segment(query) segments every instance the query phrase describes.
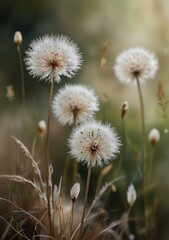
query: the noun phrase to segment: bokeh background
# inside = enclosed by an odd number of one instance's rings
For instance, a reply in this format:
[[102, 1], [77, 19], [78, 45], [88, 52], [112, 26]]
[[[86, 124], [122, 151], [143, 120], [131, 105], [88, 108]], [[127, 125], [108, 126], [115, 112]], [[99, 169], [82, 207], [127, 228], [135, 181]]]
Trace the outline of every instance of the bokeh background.
[[[158, 213], [158, 218], [160, 229], [159, 233], [164, 235], [158, 239], [168, 239], [169, 207], [169, 177], [168, 173], [169, 165], [169, 155], [168, 110], [166, 107], [166, 118], [163, 117], [162, 109], [158, 104], [157, 94], [158, 84], [161, 83], [164, 90], [164, 102], [169, 99], [169, 87], [168, 80], [169, 70], [168, 66], [169, 62], [169, 0], [142, 0], [140, 1], [132, 0], [37, 0], [33, 1], [9, 0], [0, 0], [0, 116], [0, 173], [7, 174], [16, 172], [15, 164], [17, 156], [16, 151], [16, 147], [9, 135], [14, 135], [22, 140], [24, 131], [28, 136], [28, 147], [30, 149], [34, 138], [38, 121], [42, 119], [47, 120], [47, 102], [49, 91], [49, 84], [30, 77], [25, 69], [26, 102], [28, 118], [28, 124], [27, 129], [23, 129], [22, 112], [21, 85], [19, 62], [16, 48], [13, 42], [13, 38], [15, 31], [21, 31], [23, 36], [23, 43], [21, 47], [23, 59], [30, 42], [34, 39], [44, 34], [61, 34], [66, 35], [73, 39], [79, 46], [83, 55], [84, 60], [82, 68], [73, 80], [62, 78], [62, 84], [55, 84], [55, 91], [66, 83], [75, 82], [83, 83], [93, 87], [100, 98], [101, 109], [97, 116], [98, 119], [103, 119], [107, 122], [111, 122], [121, 134], [120, 107], [126, 99], [129, 103], [130, 108], [126, 120], [126, 133], [133, 145], [128, 154], [125, 165], [128, 178], [134, 181], [135, 177], [133, 149], [138, 149], [141, 142], [140, 133], [140, 117], [138, 96], [137, 89], [124, 86], [116, 80], [113, 70], [115, 58], [121, 51], [130, 47], [142, 46], [154, 52], [159, 60], [159, 69], [155, 79], [149, 81], [142, 87], [145, 106], [146, 129], [147, 135], [151, 128], [157, 127], [160, 130], [161, 136], [160, 142], [155, 150], [154, 177], [157, 181], [157, 195], [159, 196], [160, 206]], [[56, 120], [52, 119], [51, 150], [51, 159], [57, 173], [54, 177], [54, 181], [58, 182], [63, 172], [64, 163], [67, 155], [67, 141], [71, 128], [60, 126]], [[9, 84], [13, 86], [15, 93], [15, 101], [9, 102], [6, 97], [6, 89]], [[108, 42], [106, 54], [106, 65], [101, 67], [100, 62], [106, 40]], [[0, 195], [6, 193], [6, 185], [1, 184]]]

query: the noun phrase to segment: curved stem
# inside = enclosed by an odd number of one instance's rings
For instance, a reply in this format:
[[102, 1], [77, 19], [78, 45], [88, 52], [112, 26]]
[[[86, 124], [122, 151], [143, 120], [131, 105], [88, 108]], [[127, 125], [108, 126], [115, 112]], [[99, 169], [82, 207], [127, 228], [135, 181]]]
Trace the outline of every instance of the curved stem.
[[51, 208], [50, 199], [51, 193], [49, 183], [49, 144], [50, 128], [51, 111], [51, 104], [53, 95], [54, 85], [54, 81], [55, 80], [51, 79], [50, 92], [48, 102], [48, 114], [47, 129], [46, 140], [45, 157], [45, 166], [46, 182], [47, 193], [48, 207], [48, 216], [49, 222], [50, 234], [54, 233], [53, 232], [51, 218], [52, 213], [51, 212]]
[[87, 202], [88, 196], [89, 186], [91, 174], [92, 163], [91, 162], [88, 168], [87, 182], [86, 185], [85, 196], [83, 208], [81, 223], [80, 227], [78, 240], [81, 240], [82, 230], [84, 221], [85, 213]]

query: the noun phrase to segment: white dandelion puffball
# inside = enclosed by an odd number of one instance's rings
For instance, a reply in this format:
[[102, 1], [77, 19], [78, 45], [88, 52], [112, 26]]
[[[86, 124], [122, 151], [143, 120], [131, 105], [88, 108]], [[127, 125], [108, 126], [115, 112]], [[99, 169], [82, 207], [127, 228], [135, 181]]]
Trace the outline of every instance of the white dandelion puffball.
[[87, 164], [89, 168], [90, 165], [95, 166], [102, 166], [109, 163], [112, 159], [114, 159], [119, 152], [120, 152], [119, 149], [121, 145], [121, 142], [114, 128], [113, 128], [109, 125], [103, 125], [102, 123], [95, 121], [88, 121], [78, 126], [74, 129], [73, 130], [69, 139], [69, 144], [70, 152], [71, 156], [77, 160], [78, 162], [82, 162]]
[[50, 82], [53, 81], [60, 82], [60, 76], [62, 75], [70, 78], [75, 75], [75, 74], [80, 68], [82, 61], [82, 57], [80, 53], [79, 54], [79, 49], [77, 45], [71, 40], [69, 38], [62, 35], [45, 35], [33, 41], [30, 45], [28, 50], [26, 51], [25, 64], [30, 74], [34, 77], [38, 77], [42, 80], [45, 80]]
[[149, 132], [148, 138], [151, 144], [154, 145], [160, 140], [160, 133], [158, 129], [154, 128]]
[[136, 85], [136, 79], [137, 81], [138, 79], [141, 84], [145, 82], [145, 81], [149, 79], [153, 79], [157, 71], [158, 67], [158, 61], [154, 53], [150, 52], [143, 48], [138, 47], [134, 48], [131, 48], [122, 52], [120, 55], [118, 55], [115, 61], [115, 64], [114, 68], [115, 74], [118, 80], [123, 83], [128, 84], [131, 86]]
[[71, 85], [69, 84], [59, 90], [59, 91], [54, 97], [52, 105], [53, 114], [60, 123], [64, 125], [67, 124], [71, 125], [71, 124], [84, 122], [86, 120], [93, 117], [94, 113], [99, 110], [98, 104], [98, 99], [95, 94], [94, 90], [86, 86], [80, 85]]
[[137, 194], [133, 184], [131, 183], [128, 188], [127, 193], [127, 201], [131, 207], [135, 202], [137, 197]]

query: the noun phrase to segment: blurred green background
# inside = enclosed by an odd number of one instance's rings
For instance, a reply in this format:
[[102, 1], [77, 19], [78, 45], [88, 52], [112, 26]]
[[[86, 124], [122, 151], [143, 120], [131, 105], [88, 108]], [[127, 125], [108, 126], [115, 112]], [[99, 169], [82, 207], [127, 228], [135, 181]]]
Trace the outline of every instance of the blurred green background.
[[[79, 46], [83, 55], [84, 61], [82, 68], [73, 80], [62, 78], [62, 84], [55, 84], [55, 91], [66, 83], [74, 82], [87, 84], [95, 89], [97, 94], [100, 98], [101, 110], [97, 117], [98, 119], [102, 119], [105, 111], [105, 121], [111, 122], [122, 135], [120, 113], [120, 107], [126, 99], [129, 103], [130, 108], [125, 120], [127, 136], [134, 146], [128, 153], [125, 165], [127, 169], [126, 173], [131, 180], [135, 180], [134, 159], [133, 149], [138, 150], [141, 142], [140, 133], [140, 112], [137, 89], [124, 86], [116, 80], [113, 70], [115, 58], [121, 51], [130, 47], [142, 46], [155, 53], [159, 61], [159, 69], [155, 79], [147, 82], [142, 88], [145, 106], [146, 130], [147, 135], [150, 130], [155, 127], [159, 128], [161, 134], [161, 138], [160, 142], [155, 150], [155, 163], [154, 176], [158, 183], [157, 192], [160, 196], [161, 206], [159, 213], [159, 224], [165, 222], [166, 226], [169, 219], [169, 208], [168, 204], [169, 196], [168, 190], [169, 184], [169, 177], [168, 173], [169, 165], [169, 135], [167, 129], [169, 128], [168, 115], [168, 109], [166, 109], [166, 119], [162, 115], [162, 109], [157, 103], [157, 89], [159, 81], [162, 85], [165, 93], [164, 100], [169, 100], [168, 68], [169, 60], [169, 0], [103, 0], [38, 0], [34, 1], [18, 0], [0, 0], [0, 7], [0, 107], [1, 111], [0, 124], [1, 128], [0, 135], [0, 173], [15, 173], [15, 162], [13, 159], [16, 151], [14, 143], [10, 139], [9, 135], [13, 134], [17, 137], [22, 140], [23, 135], [23, 131], [27, 131], [29, 142], [28, 147], [31, 148], [36, 129], [37, 123], [40, 119], [47, 120], [47, 102], [49, 91], [49, 84], [30, 77], [25, 68], [26, 101], [28, 116], [29, 129], [23, 129], [22, 120], [21, 85], [19, 63], [16, 48], [13, 42], [13, 38], [15, 31], [21, 31], [23, 36], [23, 43], [21, 47], [23, 58], [30, 42], [41, 35], [50, 33], [67, 35], [75, 41]], [[66, 140], [69, 135], [71, 128], [61, 126], [52, 118], [51, 151], [51, 157], [53, 164], [57, 171], [56, 181], [57, 183], [63, 171], [63, 164], [57, 164], [59, 161], [64, 163], [67, 153]], [[10, 84], [14, 87], [15, 95], [15, 99], [12, 103], [7, 100], [6, 95], [6, 87]], [[105, 67], [101, 68], [100, 64], [104, 43], [108, 39], [108, 46], [106, 54], [106, 58], [107, 62]], [[163, 234], [163, 239], [169, 239], [167, 227], [164, 227]]]

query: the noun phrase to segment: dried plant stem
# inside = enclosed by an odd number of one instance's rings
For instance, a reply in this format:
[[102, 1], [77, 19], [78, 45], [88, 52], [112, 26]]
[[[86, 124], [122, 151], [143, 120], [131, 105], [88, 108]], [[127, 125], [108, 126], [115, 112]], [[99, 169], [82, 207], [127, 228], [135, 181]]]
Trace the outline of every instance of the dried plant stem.
[[50, 198], [51, 192], [50, 194], [49, 177], [49, 144], [50, 128], [51, 111], [51, 103], [53, 95], [54, 86], [54, 82], [53, 78], [51, 79], [50, 92], [48, 102], [48, 114], [47, 129], [46, 140], [45, 157], [45, 167], [46, 183], [47, 194], [48, 208], [48, 216], [49, 224], [50, 234], [53, 234], [52, 221], [52, 216], [51, 209]]
[[[73, 165], [73, 184], [76, 182], [78, 173], [78, 164], [76, 160], [74, 160]], [[77, 121], [77, 111], [78, 110], [74, 111], [74, 120], [73, 127], [76, 127]]]
[[70, 237], [72, 234], [73, 223], [74, 217], [74, 207], [75, 201], [72, 201], [72, 204], [70, 218]]
[[[126, 224], [127, 225], [129, 220], [129, 216], [132, 208], [132, 206], [131, 204], [128, 210], [124, 220], [124, 224]], [[125, 226], [124, 229], [123, 227], [120, 233], [120, 238], [119, 239], [123, 240], [123, 236], [124, 230]]]
[[84, 220], [86, 207], [87, 203], [88, 195], [90, 180], [91, 174], [92, 164], [90, 161], [90, 164], [88, 168], [87, 182], [86, 185], [85, 196], [83, 208], [81, 223], [80, 227], [78, 240], [81, 240], [82, 231]]
[[125, 159], [126, 155], [126, 137], [125, 124], [124, 117], [121, 118], [122, 124], [122, 129], [123, 143], [123, 148], [122, 153], [119, 159], [119, 162], [118, 167], [116, 172], [118, 175], [121, 168], [122, 164], [122, 159]]
[[152, 172], [153, 165], [154, 155], [154, 145], [152, 145], [151, 148], [151, 154], [149, 168], [149, 184], [151, 184]]
[[147, 160], [146, 146], [145, 135], [145, 128], [144, 113], [144, 108], [143, 97], [142, 95], [140, 83], [138, 78], [136, 78], [137, 82], [137, 84], [139, 95], [140, 102], [141, 118], [142, 134], [142, 142], [143, 146], [144, 160], [144, 174], [146, 174], [146, 170], [147, 164], [146, 160]]
[[26, 134], [27, 125], [26, 110], [26, 104], [25, 89], [25, 83], [24, 76], [23, 63], [21, 53], [20, 47], [18, 44], [17, 49], [19, 60], [19, 62], [21, 74], [21, 86], [22, 98], [22, 102], [23, 118], [23, 125], [24, 131], [22, 132], [26, 133], [24, 135], [24, 139], [27, 146], [27, 137], [26, 139], [27, 133]]
[[148, 208], [147, 199], [147, 189], [146, 185], [147, 181], [146, 177], [147, 175], [147, 156], [146, 147], [145, 134], [145, 130], [144, 113], [144, 109], [143, 98], [140, 85], [139, 79], [137, 76], [136, 81], [137, 79], [137, 84], [139, 95], [140, 102], [141, 116], [142, 133], [142, 137], [143, 151], [144, 156], [143, 173], [143, 190], [144, 206], [144, 214], [146, 229], [148, 232], [148, 228], [147, 213], [147, 206]]

